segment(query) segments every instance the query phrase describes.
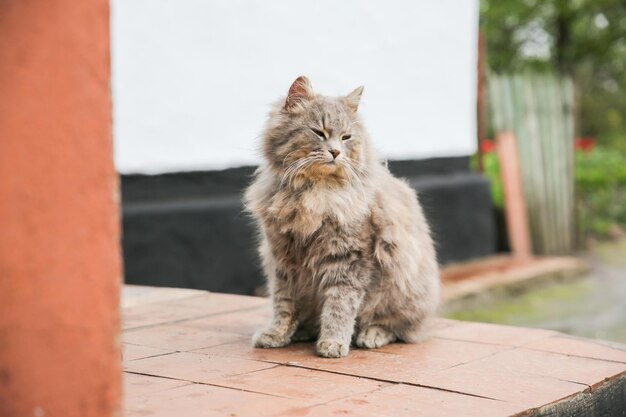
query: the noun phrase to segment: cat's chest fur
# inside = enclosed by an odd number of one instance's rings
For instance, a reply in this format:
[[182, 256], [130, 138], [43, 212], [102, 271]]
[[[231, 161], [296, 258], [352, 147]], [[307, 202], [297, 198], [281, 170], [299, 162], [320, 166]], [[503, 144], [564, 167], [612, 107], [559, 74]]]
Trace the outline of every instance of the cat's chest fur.
[[370, 225], [370, 209], [367, 201], [362, 198], [364, 194], [357, 196], [351, 195], [349, 191], [345, 193], [330, 190], [316, 191], [316, 192], [296, 194], [279, 193], [273, 196], [264, 220], [267, 236], [277, 262], [287, 269], [292, 271], [299, 270], [298, 275], [302, 275], [302, 267], [308, 270], [313, 279], [324, 262], [334, 262], [340, 259], [348, 261], [367, 256], [372, 246], [372, 229]]
[[339, 231], [343, 228], [354, 227], [361, 223], [366, 222], [370, 213], [369, 200], [364, 192], [350, 188], [327, 188], [319, 187], [296, 193], [282, 190], [277, 192], [269, 201], [266, 219], [271, 227], [276, 228], [279, 233], [292, 235], [301, 240], [306, 240], [325, 226], [330, 229]]

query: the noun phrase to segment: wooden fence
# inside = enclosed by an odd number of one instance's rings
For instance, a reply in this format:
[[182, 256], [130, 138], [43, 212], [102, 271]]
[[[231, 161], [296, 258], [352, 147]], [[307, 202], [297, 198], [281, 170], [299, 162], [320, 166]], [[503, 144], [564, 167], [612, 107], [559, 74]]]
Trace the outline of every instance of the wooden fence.
[[558, 77], [550, 74], [521, 74], [517, 75], [491, 75], [488, 80], [489, 98], [492, 124], [495, 132], [513, 132], [517, 139], [528, 217], [534, 252], [538, 254], [567, 254], [573, 250], [575, 242], [574, 197], [574, 160], [573, 156], [574, 120], [573, 112], [574, 104], [574, 91], [571, 79]]

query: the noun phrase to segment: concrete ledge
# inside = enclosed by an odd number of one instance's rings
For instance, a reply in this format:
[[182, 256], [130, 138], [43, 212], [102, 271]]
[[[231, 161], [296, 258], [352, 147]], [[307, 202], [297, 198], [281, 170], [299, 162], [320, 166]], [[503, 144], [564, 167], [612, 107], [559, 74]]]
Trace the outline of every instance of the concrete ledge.
[[443, 288], [442, 295], [444, 303], [451, 301], [470, 297], [487, 292], [504, 289], [511, 291], [518, 291], [532, 285], [577, 277], [588, 271], [588, 267], [582, 260], [572, 257], [536, 257], [526, 260], [519, 260], [507, 255], [500, 255], [481, 259], [465, 263], [449, 265], [442, 269], [442, 276]]
[[125, 289], [124, 327], [125, 413], [126, 417], [151, 416], [322, 416], [343, 415], [368, 416], [476, 416], [623, 416], [626, 384], [626, 350], [605, 346], [590, 340], [574, 339], [552, 331], [437, 319], [429, 325], [430, 340], [418, 345], [394, 344], [375, 350], [353, 349], [347, 358], [332, 360], [315, 357], [312, 343], [300, 343], [279, 349], [253, 349], [249, 339], [254, 330], [267, 322], [271, 313], [268, 300], [252, 297], [192, 292], [185, 294], [176, 289], [169, 300], [162, 288], [153, 296], [150, 289]]

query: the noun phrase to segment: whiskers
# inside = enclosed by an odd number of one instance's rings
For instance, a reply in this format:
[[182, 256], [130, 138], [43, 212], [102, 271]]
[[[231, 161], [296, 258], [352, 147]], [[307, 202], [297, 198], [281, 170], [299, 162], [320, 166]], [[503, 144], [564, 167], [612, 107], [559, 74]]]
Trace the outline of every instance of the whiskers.
[[348, 159], [344, 158], [339, 161], [341, 165], [345, 170], [350, 178], [349, 180], [349, 184], [358, 191], [361, 195], [363, 201], [367, 201], [367, 196], [365, 184], [366, 182], [366, 170], [364, 166], [359, 161], [352, 159]]
[[[353, 188], [356, 192], [358, 196], [362, 201], [367, 201], [369, 193], [367, 192], [368, 186], [368, 177], [366, 167], [359, 161], [345, 157], [340, 157], [334, 161], [343, 172], [342, 182], [344, 182], [345, 186]], [[292, 188], [297, 187], [296, 178], [317, 163], [329, 163], [328, 156], [321, 152], [317, 152], [296, 160], [287, 165], [287, 159], [293, 152], [285, 157], [283, 161], [284, 169], [279, 181], [279, 188]], [[333, 181], [337, 181], [337, 177], [330, 171], [328, 175], [333, 176]]]
[[340, 164], [347, 172], [352, 178], [351, 179], [356, 182], [360, 183], [360, 184], [364, 182], [365, 178], [366, 171], [364, 166], [358, 161], [351, 159], [343, 158], [337, 162], [341, 163]]
[[[285, 170], [281, 177], [279, 185], [280, 189], [286, 185], [290, 188], [292, 188], [294, 179], [301, 173], [312, 165], [317, 162], [322, 162], [325, 160], [323, 156], [318, 154], [314, 154], [308, 156], [304, 158], [298, 159], [290, 164]], [[284, 158], [286, 159], [291, 153]], [[283, 165], [284, 167], [285, 162], [284, 160]]]

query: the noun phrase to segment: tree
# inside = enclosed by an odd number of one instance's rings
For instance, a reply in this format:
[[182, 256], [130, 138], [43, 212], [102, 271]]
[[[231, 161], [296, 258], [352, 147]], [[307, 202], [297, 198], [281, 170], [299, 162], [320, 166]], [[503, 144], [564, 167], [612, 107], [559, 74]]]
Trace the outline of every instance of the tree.
[[[626, 1], [619, 0], [481, 0], [480, 23], [485, 37], [487, 62], [491, 71], [500, 73], [530, 70], [554, 71], [573, 77], [578, 93], [578, 134], [595, 136], [606, 143], [614, 143], [619, 137], [622, 142], [626, 142]], [[626, 152], [626, 143], [622, 146]]]

